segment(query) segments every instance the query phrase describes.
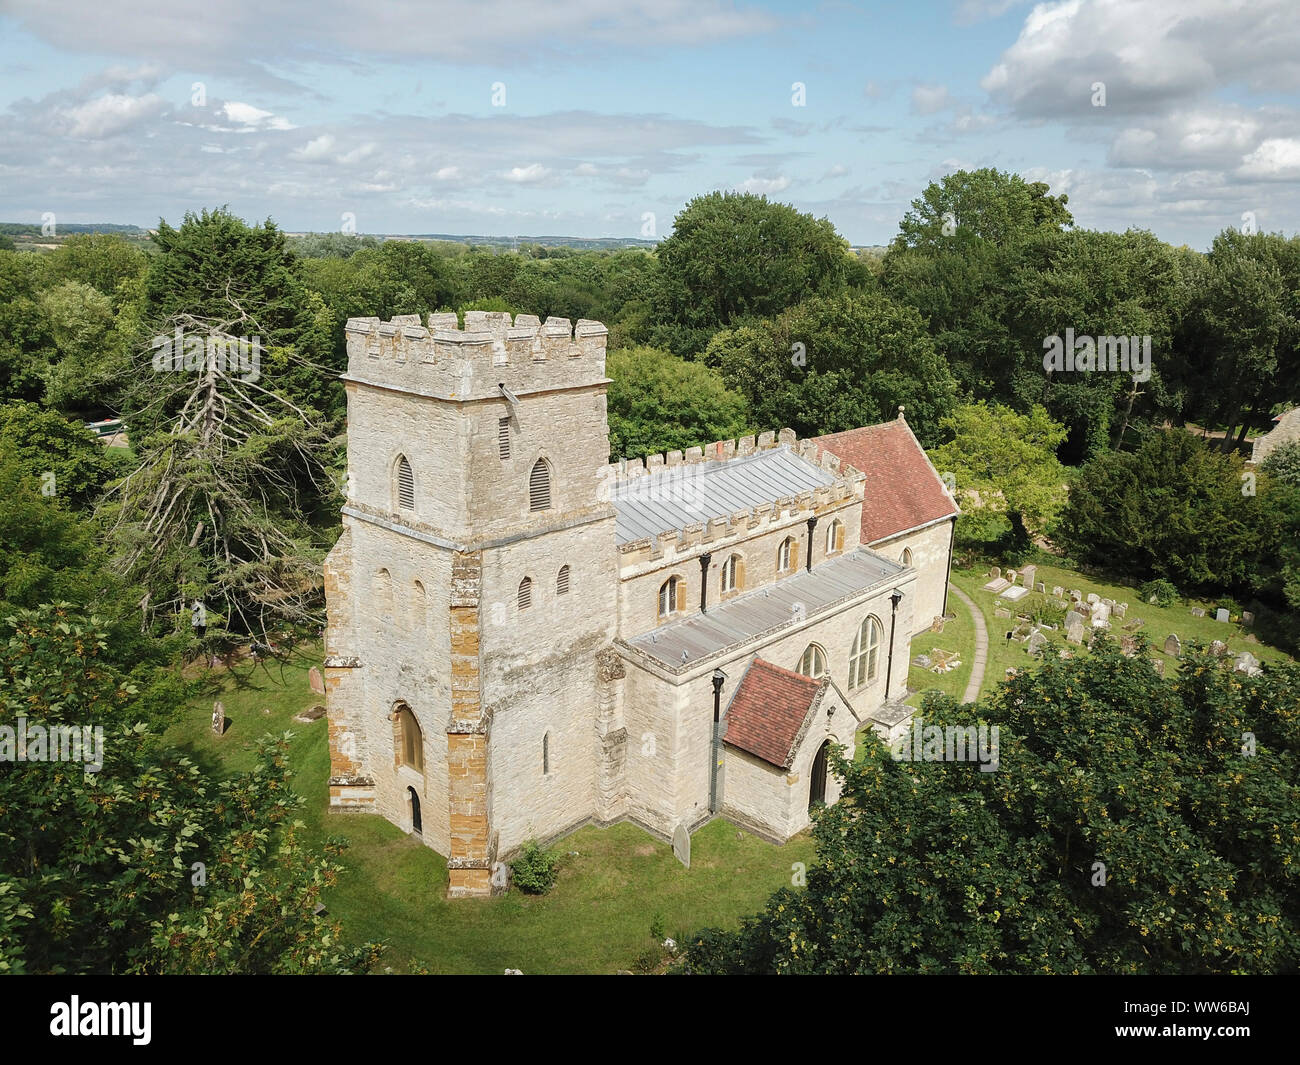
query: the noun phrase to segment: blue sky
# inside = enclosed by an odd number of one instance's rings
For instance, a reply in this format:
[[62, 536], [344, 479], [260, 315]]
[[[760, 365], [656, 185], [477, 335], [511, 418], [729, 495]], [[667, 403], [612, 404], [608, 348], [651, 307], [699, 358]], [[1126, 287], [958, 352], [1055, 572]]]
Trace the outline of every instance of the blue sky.
[[[1077, 223], [1102, 229], [1148, 228], [1167, 240], [1203, 248], [1217, 231], [1250, 218], [1262, 229], [1296, 233], [1300, 186], [1300, 7], [1292, 0], [1072, 0], [1034, 5], [1005, 0], [871, 4], [728, 3], [717, 0], [592, 0], [545, 5], [532, 0], [269, 3], [250, 0], [1, 0], [0, 5], [0, 219], [153, 223], [224, 203], [249, 220], [271, 216], [289, 231], [339, 229], [351, 216], [358, 231], [610, 236], [664, 235], [687, 199], [713, 189], [748, 189], [828, 217], [853, 244], [885, 244], [924, 185], [955, 169], [991, 166], [1020, 173], [1068, 195]], [[1105, 106], [1094, 106], [1098, 81], [1105, 85]]]

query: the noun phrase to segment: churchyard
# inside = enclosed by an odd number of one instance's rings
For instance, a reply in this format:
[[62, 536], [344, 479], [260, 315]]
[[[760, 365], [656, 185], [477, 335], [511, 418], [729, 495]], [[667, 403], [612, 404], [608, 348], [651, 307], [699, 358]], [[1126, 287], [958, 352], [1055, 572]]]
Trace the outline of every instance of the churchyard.
[[[556, 844], [565, 859], [556, 886], [545, 896], [527, 896], [516, 890], [488, 899], [448, 900], [446, 859], [376, 814], [327, 814], [328, 751], [325, 719], [295, 721], [323, 700], [310, 687], [309, 669], [321, 659], [319, 644], [303, 644], [286, 660], [244, 661], [210, 671], [211, 687], [166, 734], [166, 739], [217, 775], [253, 768], [258, 736], [291, 731], [292, 788], [305, 800], [298, 814], [313, 846], [333, 835], [349, 839], [341, 882], [325, 896], [329, 913], [341, 921], [349, 941], [384, 940], [388, 946], [378, 971], [500, 975], [508, 968], [528, 974], [641, 972], [668, 959], [649, 931], [658, 918], [665, 936], [680, 942], [690, 931], [707, 926], [735, 928], [740, 916], [760, 910], [773, 890], [791, 883], [795, 863], [812, 864], [814, 847], [806, 831], [779, 848], [718, 819], [694, 834], [689, 871], [674, 858], [671, 847], [631, 824], [583, 828]], [[220, 698], [228, 724], [220, 737], [211, 730], [212, 704]]]

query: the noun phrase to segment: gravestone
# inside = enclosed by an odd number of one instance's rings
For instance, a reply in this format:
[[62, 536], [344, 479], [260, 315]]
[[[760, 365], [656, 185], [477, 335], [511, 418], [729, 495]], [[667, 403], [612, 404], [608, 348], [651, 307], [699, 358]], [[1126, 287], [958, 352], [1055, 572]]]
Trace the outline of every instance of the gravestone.
[[225, 712], [223, 703], [219, 700], [214, 702], [211, 723], [211, 727], [213, 732], [218, 735], [223, 735], [225, 730], [226, 724]]
[[690, 868], [691, 839], [684, 823], [679, 823], [673, 833], [673, 854], [685, 867]]
[[1093, 604], [1091, 614], [1091, 623], [1094, 628], [1109, 628], [1110, 608], [1106, 603], [1098, 601]]
[[943, 615], [937, 615], [934, 618], [930, 627], [930, 632], [942, 634], [946, 620]]
[[1181, 656], [1181, 642], [1177, 634], [1170, 634], [1167, 638], [1164, 644], [1164, 653], [1176, 657]]
[[1123, 635], [1120, 642], [1121, 652], [1127, 657], [1133, 657], [1138, 653], [1139, 643], [1138, 638], [1134, 635]]
[[1036, 575], [1037, 569], [1036, 565], [1029, 564], [1025, 566], [1022, 570], [1023, 583], [1026, 588], [1032, 589], [1036, 582]]
[[1261, 664], [1259, 660], [1249, 652], [1243, 651], [1236, 655], [1234, 663], [1234, 671], [1245, 673], [1248, 676], [1257, 676], [1261, 671]]
[[1206, 613], [1204, 609], [1197, 607], [1191, 607], [1191, 615], [1195, 617], [1202, 618], [1206, 616]]
[[1163, 677], [1165, 671], [1164, 666], [1165, 664], [1163, 659], [1156, 659], [1152, 661], [1153, 668], [1159, 676]]
[[325, 694], [325, 689], [323, 680], [320, 672], [317, 667], [313, 666], [309, 671], [309, 680], [311, 691], [318, 694]]
[[1133, 632], [1143, 627], [1144, 623], [1143, 619], [1136, 617], [1123, 626], [1124, 631], [1129, 632]]
[[998, 594], [1010, 587], [1010, 583], [1003, 578], [999, 577], [991, 580], [983, 586], [984, 590]]
[[1007, 599], [1012, 601], [1016, 601], [1029, 594], [1029, 590], [1024, 587], [1017, 586], [1007, 588], [1002, 592], [1002, 596]]
[[1244, 626], [1249, 626], [1253, 624], [1254, 618], [1253, 612], [1247, 611], [1243, 611], [1241, 615], [1241, 624]]
[[1221, 657], [1227, 654], [1228, 649], [1225, 642], [1218, 640], [1213, 640], [1209, 649], [1211, 654], [1217, 657]]
[[1122, 620], [1126, 615], [1128, 605], [1126, 602], [1117, 604], [1112, 608], [1113, 615]]
[[1042, 594], [1046, 594], [1046, 586], [1044, 582], [1037, 582], [1035, 585], [1035, 589], [1038, 593]]
[[1035, 631], [1029, 638], [1026, 649], [1029, 654], [1034, 655], [1040, 654], [1049, 642], [1046, 636], [1040, 631]]
[[1017, 583], [1017, 572], [1013, 569], [1007, 569], [1005, 573], [1005, 577], [1009, 584], [1013, 585]]
[[1010, 609], [1004, 606], [996, 606], [994, 612], [995, 618], [1004, 618], [1008, 619], [1011, 617], [1011, 613]]
[[925, 669], [929, 669], [932, 664], [930, 657], [923, 653], [914, 657], [913, 661], [913, 665]]
[[1001, 571], [999, 566], [993, 566], [989, 572], [988, 576], [993, 579], [997, 579], [1001, 578]]
[[1095, 593], [1087, 593], [1086, 600], [1091, 606], [1100, 602], [1100, 597]]
[[1072, 611], [1066, 615], [1065, 625], [1066, 639], [1070, 642], [1076, 644], [1082, 644], [1084, 633], [1083, 616]]
[[1083, 596], [1081, 591], [1077, 589], [1071, 589], [1069, 593], [1069, 598], [1074, 602], [1079, 602], [1082, 600]]
[[1228, 623], [1230, 619], [1229, 610], [1222, 608], [1216, 609], [1215, 619], [1217, 622], [1224, 623]]
[[1064, 591], [1063, 586], [1053, 586], [1052, 595], [1056, 598], [1064, 598]]

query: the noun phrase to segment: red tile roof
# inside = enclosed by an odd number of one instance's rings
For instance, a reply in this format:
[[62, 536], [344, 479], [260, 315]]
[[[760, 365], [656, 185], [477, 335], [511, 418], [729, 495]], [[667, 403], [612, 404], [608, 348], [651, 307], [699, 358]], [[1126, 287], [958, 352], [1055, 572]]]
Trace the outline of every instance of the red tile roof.
[[904, 419], [900, 417], [893, 421], [815, 438], [819, 457], [824, 450], [865, 474], [861, 540], [864, 545], [869, 545], [937, 520], [956, 515], [959, 511]]
[[756, 658], [746, 670], [726, 712], [725, 742], [780, 768], [788, 768], [792, 763], [796, 746], [810, 712], [829, 683], [828, 678], [813, 679]]

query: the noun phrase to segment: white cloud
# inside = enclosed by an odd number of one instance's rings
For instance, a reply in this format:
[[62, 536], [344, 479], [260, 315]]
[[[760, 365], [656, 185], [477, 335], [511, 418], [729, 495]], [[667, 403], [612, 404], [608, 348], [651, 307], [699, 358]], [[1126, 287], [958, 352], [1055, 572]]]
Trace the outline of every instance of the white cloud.
[[839, 163], [834, 163], [822, 176], [822, 180], [838, 178], [848, 175], [850, 171], [848, 167]]
[[753, 176], [747, 179], [738, 186], [741, 191], [754, 194], [771, 195], [782, 192], [791, 186], [791, 178], [781, 175], [771, 178]]
[[152, 93], [140, 96], [116, 93], [109, 93], [73, 107], [62, 110], [58, 116], [64, 131], [72, 137], [97, 138], [107, 137], [131, 127], [143, 120], [158, 117], [166, 108], [166, 101]]
[[325, 133], [311, 140], [301, 148], [295, 149], [292, 153], [293, 157], [307, 161], [315, 161], [327, 158], [334, 147], [335, 139], [331, 134]]
[[1243, 177], [1267, 180], [1300, 180], [1300, 138], [1271, 138], [1264, 141], [1244, 159], [1239, 171]]
[[537, 163], [524, 167], [513, 167], [502, 175], [507, 181], [524, 184], [535, 183], [544, 180], [551, 173], [548, 168]]

